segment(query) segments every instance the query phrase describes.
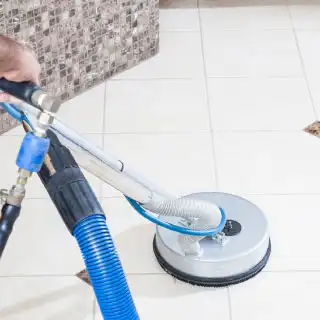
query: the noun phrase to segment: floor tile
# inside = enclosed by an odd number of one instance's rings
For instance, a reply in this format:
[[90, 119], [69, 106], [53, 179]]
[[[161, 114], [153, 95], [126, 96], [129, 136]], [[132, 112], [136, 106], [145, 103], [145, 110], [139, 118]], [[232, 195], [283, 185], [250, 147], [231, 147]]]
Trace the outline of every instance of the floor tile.
[[232, 312], [232, 320], [250, 320], [257, 319], [261, 320], [278, 319], [289, 319], [296, 320], [307, 317], [314, 317], [318, 312], [318, 298], [320, 290], [320, 273], [265, 273], [245, 283], [236, 286], [230, 287]]
[[[318, 228], [320, 224], [319, 209], [319, 195], [277, 195], [273, 196], [263, 195], [253, 195], [247, 196], [243, 196], [258, 206], [265, 214], [268, 220], [272, 245], [272, 252], [270, 260], [265, 269], [269, 271], [297, 271], [320, 270], [320, 255], [318, 243]], [[307, 227], [301, 231], [302, 217], [307, 217]]]
[[309, 76], [308, 77], [308, 82], [312, 99], [314, 106], [316, 115], [318, 120], [320, 117], [320, 84], [320, 76], [314, 73]]
[[320, 2], [317, 0], [308, 0], [304, 1], [296, 0], [288, 0], [289, 9], [292, 17], [293, 26], [297, 29], [320, 29]]
[[303, 132], [217, 132], [215, 135], [215, 149], [217, 161], [219, 187], [224, 191], [228, 192], [243, 193], [249, 193], [296, 194], [320, 193], [318, 183], [320, 176], [319, 166], [320, 152], [320, 140]]
[[201, 38], [199, 32], [160, 32], [160, 43], [161, 49], [159, 53], [154, 57], [127, 71], [116, 77], [116, 79], [135, 79], [182, 78], [198, 78], [203, 76], [203, 65], [201, 47]]
[[209, 28], [203, 28], [204, 42], [204, 49], [207, 74], [210, 77], [248, 77], [252, 76], [257, 77], [291, 77], [303, 75], [301, 64], [293, 32], [288, 30], [270, 31], [247, 30], [237, 31], [213, 31]]
[[[275, 6], [266, 4], [262, 5], [251, 4], [245, 5], [240, 4], [230, 5], [229, 1], [216, 1], [200, 0], [201, 8], [201, 19], [204, 29], [211, 30], [235, 30], [237, 29], [272, 30], [291, 29], [292, 27], [289, 13], [285, 4]], [[209, 10], [207, 4], [209, 3], [214, 3]]]
[[[139, 172], [154, 184], [167, 191], [177, 196], [206, 190], [213, 190], [215, 186], [213, 157], [211, 147], [211, 139], [209, 133], [202, 133], [200, 134], [142, 134], [105, 135], [105, 150], [115, 155], [128, 166]], [[103, 197], [119, 196], [119, 193], [115, 192], [104, 183]]]
[[[13, 184], [15, 183], [17, 175], [17, 168], [15, 164], [16, 159], [23, 137], [24, 136], [0, 136], [0, 150], [6, 150], [6, 156], [2, 160], [0, 169], [1, 179], [1, 188], [10, 189]], [[49, 198], [48, 194], [37, 175], [35, 173], [30, 179], [27, 186], [26, 198]], [[97, 178], [90, 174], [84, 171], [86, 177], [91, 185], [93, 189], [99, 197], [101, 186], [101, 181]], [[101, 146], [102, 140], [101, 135], [84, 135], [85, 138], [93, 143], [98, 146]]]
[[23, 204], [21, 214], [16, 224], [1, 260], [0, 269], [0, 275], [71, 275], [75, 274], [82, 269], [84, 264], [77, 243], [67, 229], [52, 203], [48, 200], [44, 199], [26, 199]]
[[25, 132], [21, 124], [18, 125], [18, 126], [2, 134], [4, 136], [22, 136], [26, 133]]
[[155, 225], [140, 216], [129, 204], [123, 197], [119, 199], [105, 199], [101, 201], [107, 218], [107, 223], [110, 229], [124, 269], [126, 273], [131, 274], [162, 273], [164, 272], [157, 262], [154, 256], [152, 244], [155, 233]]
[[[128, 281], [135, 300], [137, 309], [142, 320], [149, 319], [158, 320], [168, 318], [184, 319], [189, 320], [197, 318], [205, 320], [211, 320], [213, 316], [222, 320], [229, 320], [228, 298], [226, 289], [210, 289], [199, 287], [194, 287], [180, 283], [176, 283], [173, 279], [166, 275], [153, 276], [155, 275], [144, 276], [136, 275], [128, 277]], [[102, 320], [100, 315], [95, 318], [98, 320]]]
[[296, 31], [298, 43], [302, 57], [303, 63], [306, 69], [307, 75], [314, 73], [319, 74], [320, 68], [320, 63], [318, 58], [320, 51], [320, 46], [319, 42], [320, 38], [320, 30], [301, 30]]
[[315, 106], [319, 118], [320, 115], [320, 79], [320, 63], [318, 58], [320, 54], [320, 30], [313, 30], [311, 31], [297, 31], [297, 37], [302, 58], [307, 78], [310, 88], [311, 93]]
[[208, 79], [208, 89], [210, 98], [212, 122], [215, 130], [280, 130], [295, 129], [300, 130], [307, 124], [313, 122], [316, 118], [305, 79], [301, 78], [276, 78], [260, 79], [238, 78]]
[[87, 286], [74, 277], [37, 277], [23, 278], [25, 277], [13, 278], [0, 278], [0, 292], [1, 296], [0, 305], [0, 318], [3, 320], [62, 320], [92, 320], [93, 316], [93, 297], [92, 290]]
[[206, 93], [204, 80], [176, 80], [128, 81], [122, 81], [110, 81], [107, 86], [106, 119], [106, 131], [115, 133], [119, 132], [124, 133], [171, 132], [185, 132], [209, 130], [208, 110]]
[[76, 97], [64, 103], [58, 113], [57, 118], [65, 124], [77, 132], [82, 133], [101, 133], [103, 125], [104, 102], [105, 90], [105, 82]]
[[187, 9], [183, 8], [181, 9], [170, 8], [166, 9], [160, 9], [160, 31], [200, 31], [198, 8], [189, 8]]

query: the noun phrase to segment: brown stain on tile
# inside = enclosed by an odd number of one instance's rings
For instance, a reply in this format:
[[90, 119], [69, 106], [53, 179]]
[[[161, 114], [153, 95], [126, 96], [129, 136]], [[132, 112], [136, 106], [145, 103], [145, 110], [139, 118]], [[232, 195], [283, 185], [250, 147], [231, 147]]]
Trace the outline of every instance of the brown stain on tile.
[[320, 122], [318, 121], [317, 121], [313, 123], [304, 129], [304, 131], [312, 135], [320, 138]]
[[81, 271], [77, 274], [76, 275], [77, 277], [91, 286], [91, 282], [88, 274], [86, 269], [85, 269]]

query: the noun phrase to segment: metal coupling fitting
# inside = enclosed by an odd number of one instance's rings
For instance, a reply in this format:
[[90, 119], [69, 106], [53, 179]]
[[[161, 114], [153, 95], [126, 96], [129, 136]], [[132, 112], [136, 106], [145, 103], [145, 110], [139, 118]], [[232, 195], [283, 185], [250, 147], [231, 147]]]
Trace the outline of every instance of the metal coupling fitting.
[[0, 189], [0, 203], [1, 205], [5, 204], [9, 195], [9, 191], [6, 189]]
[[32, 99], [33, 103], [37, 105], [47, 112], [52, 113], [54, 114], [58, 112], [61, 105], [61, 101], [58, 99], [51, 96], [45, 92], [41, 90], [38, 90], [33, 94]]
[[12, 205], [19, 206], [22, 202], [25, 196], [26, 191], [25, 187], [29, 178], [32, 174], [32, 173], [24, 169], [19, 169], [18, 177], [15, 185], [12, 187], [6, 200], [8, 200], [6, 202]]
[[14, 185], [11, 189], [7, 198], [6, 202], [9, 204], [16, 206], [20, 206], [25, 196], [25, 188], [17, 185]]
[[54, 116], [51, 114], [45, 111], [39, 114], [37, 118], [37, 123], [34, 129], [34, 134], [40, 137], [44, 137], [46, 136], [46, 132], [50, 126], [54, 119]]

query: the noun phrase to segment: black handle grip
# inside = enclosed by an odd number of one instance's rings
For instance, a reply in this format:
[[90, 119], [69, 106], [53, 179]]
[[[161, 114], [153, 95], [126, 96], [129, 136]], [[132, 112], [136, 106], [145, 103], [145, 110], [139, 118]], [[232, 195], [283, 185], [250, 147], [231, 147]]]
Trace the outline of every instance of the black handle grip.
[[57, 209], [65, 224], [71, 233], [78, 222], [93, 214], [103, 214], [103, 210], [98, 200], [89, 184], [71, 153], [66, 147], [61, 144], [59, 140], [51, 130], [48, 130], [47, 135], [51, 142], [48, 154], [51, 160], [51, 164], [55, 170], [54, 174], [50, 173], [47, 167], [44, 165], [38, 174], [50, 197]]
[[7, 93], [11, 95], [32, 105], [34, 105], [34, 104], [32, 100], [32, 96], [35, 91], [41, 90], [39, 86], [31, 82], [16, 82], [10, 81], [4, 78], [0, 78], [0, 89]]
[[12, 232], [13, 228], [15, 222], [19, 216], [20, 215], [21, 207], [14, 206], [9, 204], [5, 204], [2, 208], [0, 222], [0, 259], [2, 255], [6, 246], [8, 240]]

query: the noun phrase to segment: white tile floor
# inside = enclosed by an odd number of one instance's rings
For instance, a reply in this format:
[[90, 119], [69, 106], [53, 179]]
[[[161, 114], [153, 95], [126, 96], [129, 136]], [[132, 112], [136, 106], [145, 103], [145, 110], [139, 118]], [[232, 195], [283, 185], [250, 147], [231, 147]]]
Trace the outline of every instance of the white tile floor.
[[[198, 191], [217, 190], [236, 193], [249, 199], [262, 208], [269, 219], [273, 248], [271, 260], [264, 272], [249, 282], [227, 289], [216, 290], [191, 287], [175, 281], [164, 273], [154, 260], [151, 245], [154, 227], [135, 214], [117, 192], [89, 174], [88, 178], [101, 200], [142, 319], [190, 319], [253, 320], [317, 318], [320, 287], [320, 243], [318, 239], [320, 219], [320, 140], [306, 134], [301, 130], [320, 116], [320, 1], [305, 0], [197, 0], [172, 0], [164, 2], [161, 12], [161, 51], [158, 56], [67, 103], [59, 115], [63, 120], [96, 144], [119, 156], [159, 184], [178, 195]], [[7, 320], [97, 320], [101, 319], [90, 288], [73, 277], [83, 266], [76, 244], [65, 228], [35, 176], [31, 184], [22, 215], [0, 264], [0, 319]], [[7, 152], [1, 163], [1, 187], [8, 187], [15, 175], [14, 159], [22, 131], [17, 129], [0, 137], [0, 148]]]

